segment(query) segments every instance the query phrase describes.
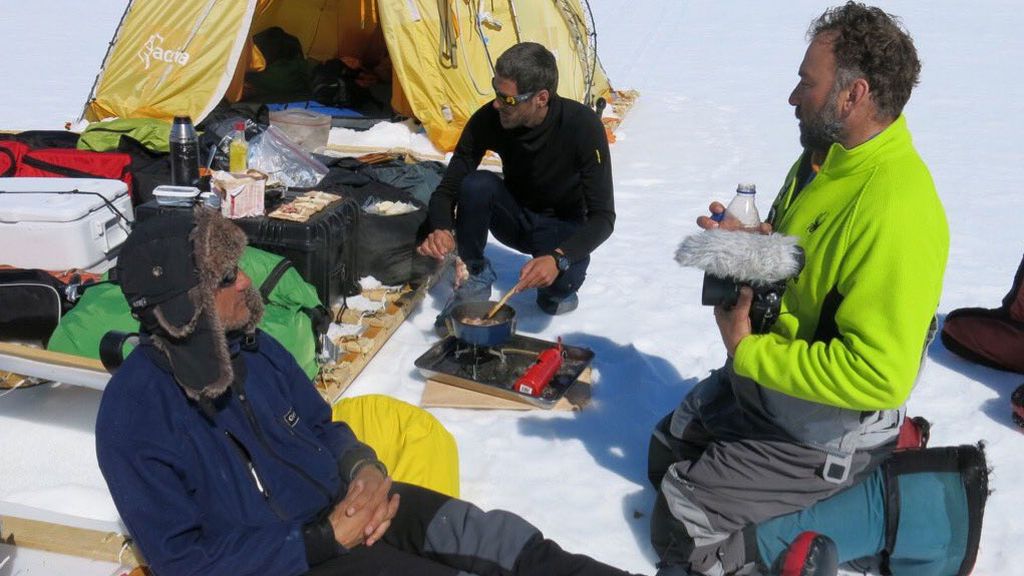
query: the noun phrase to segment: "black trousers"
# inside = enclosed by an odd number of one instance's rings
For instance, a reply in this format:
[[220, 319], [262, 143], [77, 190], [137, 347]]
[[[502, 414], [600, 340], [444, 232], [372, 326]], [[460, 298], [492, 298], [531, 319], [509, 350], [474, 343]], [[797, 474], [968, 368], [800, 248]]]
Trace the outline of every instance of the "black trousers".
[[[534, 257], [550, 254], [582, 226], [582, 221], [570, 221], [535, 213], [519, 205], [505, 186], [504, 181], [496, 174], [482, 170], [471, 173], [463, 180], [459, 193], [456, 220], [456, 235], [459, 255], [472, 272], [476, 263], [482, 262], [489, 231], [501, 244]], [[585, 279], [590, 260], [588, 256], [580, 260], [573, 262], [568, 270], [560, 274], [551, 286], [539, 290], [537, 293], [557, 302], [576, 292]]]
[[539, 530], [515, 514], [500, 510], [485, 512], [472, 504], [417, 486], [395, 482], [393, 489], [401, 498], [398, 512], [384, 538], [372, 546], [361, 546], [312, 568], [306, 576], [455, 576], [461, 574], [475, 574], [481, 576], [621, 576], [627, 573], [596, 561], [586, 556], [567, 553], [554, 542], [543, 537]]

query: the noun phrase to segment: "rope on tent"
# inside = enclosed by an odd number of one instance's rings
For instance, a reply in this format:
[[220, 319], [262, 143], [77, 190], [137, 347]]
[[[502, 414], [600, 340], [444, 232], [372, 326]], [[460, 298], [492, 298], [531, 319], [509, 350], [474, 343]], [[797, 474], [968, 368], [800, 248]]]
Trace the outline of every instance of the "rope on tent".
[[[476, 28], [481, 38], [492, 76], [494, 75], [494, 67], [487, 44], [487, 39], [484, 35], [481, 26], [480, 9], [482, 0], [478, 0], [477, 9], [473, 17], [476, 22]], [[471, 65], [466, 68], [467, 74], [477, 94], [483, 96], [490, 96], [492, 93], [486, 87], [482, 90], [475, 78], [473, 74], [472, 66]], [[467, 53], [463, 39], [460, 34], [458, 39], [462, 50]], [[456, 11], [456, 23], [458, 16]]]
[[[484, 13], [482, 4], [483, 0], [478, 0], [476, 7], [475, 14], [473, 15], [477, 31], [484, 49], [492, 76], [494, 73], [494, 63], [489, 50], [489, 39], [484, 35], [483, 25]], [[477, 87], [478, 93], [480, 89]], [[475, 80], [474, 85], [476, 86]]]
[[515, 0], [508, 0], [508, 2], [513, 23], [513, 27], [515, 34], [516, 39], [516, 43], [522, 42], [521, 35], [520, 27]]
[[453, 25], [452, 11], [450, 0], [437, 0], [438, 4], [439, 26], [439, 61], [442, 67], [455, 69], [458, 68], [457, 55], [457, 47], [456, 43], [457, 33]]
[[584, 75], [584, 84], [585, 92], [583, 101], [585, 105], [591, 106], [593, 82], [597, 64], [597, 54], [596, 49], [597, 41], [596, 28], [588, 0], [580, 0], [581, 5], [586, 8], [587, 18], [575, 11], [568, 0], [552, 0], [562, 15], [574, 44]]

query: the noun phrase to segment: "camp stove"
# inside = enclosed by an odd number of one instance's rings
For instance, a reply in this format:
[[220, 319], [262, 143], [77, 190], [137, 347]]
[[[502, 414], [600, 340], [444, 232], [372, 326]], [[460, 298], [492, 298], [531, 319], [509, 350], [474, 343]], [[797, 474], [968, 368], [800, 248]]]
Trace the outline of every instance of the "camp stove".
[[590, 364], [595, 354], [589, 349], [513, 334], [501, 347], [478, 346], [464, 343], [451, 335], [435, 344], [415, 361], [415, 365], [425, 377], [444, 383], [503, 398], [529, 403], [545, 409], [553, 407]]

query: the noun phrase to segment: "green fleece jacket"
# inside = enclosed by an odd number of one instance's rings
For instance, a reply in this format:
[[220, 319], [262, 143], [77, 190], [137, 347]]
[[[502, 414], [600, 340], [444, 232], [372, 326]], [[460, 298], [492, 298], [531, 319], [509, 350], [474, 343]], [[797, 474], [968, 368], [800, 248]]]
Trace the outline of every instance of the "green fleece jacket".
[[764, 387], [811, 402], [866, 412], [899, 408], [909, 396], [919, 370], [930, 323], [937, 308], [948, 254], [949, 236], [946, 217], [927, 167], [914, 149], [904, 116], [872, 139], [850, 150], [833, 143], [817, 175], [796, 195], [798, 170], [803, 157], [793, 166], [771, 210], [774, 230], [797, 237], [806, 254], [806, 266], [797, 278], [790, 281], [783, 299], [781, 317], [769, 334], [748, 336], [741, 341], [735, 353], [734, 370]]

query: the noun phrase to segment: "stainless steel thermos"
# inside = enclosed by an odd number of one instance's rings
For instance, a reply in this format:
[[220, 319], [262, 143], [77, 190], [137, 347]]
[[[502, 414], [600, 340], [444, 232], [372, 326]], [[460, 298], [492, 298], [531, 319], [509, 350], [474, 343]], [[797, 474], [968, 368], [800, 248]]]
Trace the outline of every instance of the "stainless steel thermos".
[[186, 116], [175, 116], [172, 125], [169, 138], [171, 169], [171, 185], [199, 187], [199, 150], [198, 137], [190, 118]]

